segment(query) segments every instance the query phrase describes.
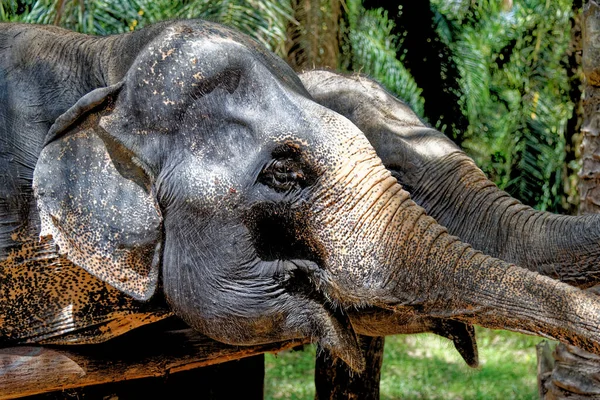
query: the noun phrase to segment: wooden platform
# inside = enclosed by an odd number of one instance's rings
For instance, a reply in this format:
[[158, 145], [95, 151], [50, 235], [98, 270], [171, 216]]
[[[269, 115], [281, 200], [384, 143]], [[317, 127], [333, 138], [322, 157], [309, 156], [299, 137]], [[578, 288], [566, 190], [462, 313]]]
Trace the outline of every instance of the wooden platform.
[[212, 340], [189, 329], [176, 325], [171, 321], [138, 329], [126, 335], [102, 344], [79, 346], [21, 346], [0, 348], [0, 399], [10, 399], [67, 389], [151, 377], [166, 377], [173, 373], [230, 361], [268, 352], [276, 352], [298, 346], [308, 342], [308, 340], [299, 340], [254, 346], [230, 346]]

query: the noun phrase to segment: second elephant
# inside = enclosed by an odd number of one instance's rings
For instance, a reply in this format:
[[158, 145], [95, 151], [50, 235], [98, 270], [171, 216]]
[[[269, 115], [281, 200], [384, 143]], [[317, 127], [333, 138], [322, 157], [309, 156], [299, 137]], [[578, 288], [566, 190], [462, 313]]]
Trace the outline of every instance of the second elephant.
[[536, 210], [522, 204], [492, 183], [467, 155], [442, 133], [425, 125], [408, 106], [388, 92], [376, 82], [360, 75], [347, 75], [315, 70], [300, 75], [304, 85], [316, 101], [348, 118], [363, 131], [383, 162], [417, 203], [449, 231], [482, 252], [582, 288], [591, 287], [600, 282], [600, 216], [563, 216]]
[[[315, 100], [347, 117], [362, 130], [376, 150], [384, 164], [410, 193], [411, 197], [453, 234], [487, 254], [583, 288], [598, 284], [600, 277], [600, 216], [573, 217], [556, 215], [531, 209], [497, 188], [464, 152], [442, 133], [426, 126], [408, 106], [388, 92], [376, 82], [360, 75], [346, 75], [320, 70], [304, 72], [300, 77]], [[477, 349], [472, 328], [452, 322], [433, 319], [411, 320], [400, 314], [373, 311], [375, 316], [363, 331], [370, 332], [370, 325], [383, 325], [396, 328], [388, 334], [430, 331], [452, 338], [457, 348], [469, 365], [477, 365]], [[406, 323], [391, 324], [385, 323], [389, 319]]]

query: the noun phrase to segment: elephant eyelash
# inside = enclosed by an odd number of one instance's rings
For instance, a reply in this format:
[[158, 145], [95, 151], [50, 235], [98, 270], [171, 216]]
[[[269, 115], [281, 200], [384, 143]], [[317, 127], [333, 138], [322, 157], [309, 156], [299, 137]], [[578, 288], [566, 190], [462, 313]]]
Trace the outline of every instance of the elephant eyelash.
[[259, 177], [258, 181], [274, 189], [279, 192], [287, 192], [303, 184], [305, 180], [305, 174], [299, 162], [289, 158], [287, 159], [275, 159], [268, 163], [263, 169]]

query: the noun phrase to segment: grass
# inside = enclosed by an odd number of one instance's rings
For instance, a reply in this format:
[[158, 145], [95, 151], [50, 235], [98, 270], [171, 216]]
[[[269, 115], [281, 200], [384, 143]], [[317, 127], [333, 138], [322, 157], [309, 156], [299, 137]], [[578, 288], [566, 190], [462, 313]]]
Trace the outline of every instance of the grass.
[[[502, 331], [494, 331], [478, 328], [477, 333], [481, 366], [477, 369], [468, 368], [458, 354], [450, 341], [431, 334], [388, 336], [386, 342], [380, 387], [382, 400], [399, 399], [537, 399], [535, 345], [540, 342], [540, 338]], [[305, 400], [314, 399], [314, 364], [315, 350], [314, 346], [306, 346], [304, 351], [283, 352], [278, 355], [266, 355], [265, 399], [284, 399]]]

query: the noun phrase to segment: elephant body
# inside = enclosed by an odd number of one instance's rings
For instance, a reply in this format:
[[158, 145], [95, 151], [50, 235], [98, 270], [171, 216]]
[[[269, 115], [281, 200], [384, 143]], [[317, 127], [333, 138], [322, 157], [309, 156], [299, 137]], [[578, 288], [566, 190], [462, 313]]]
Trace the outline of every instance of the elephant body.
[[422, 330], [472, 332], [471, 323], [546, 336], [600, 351], [600, 301], [575, 288], [486, 255], [459, 241], [414, 203], [383, 164], [364, 134], [348, 119], [313, 99], [296, 74], [282, 61], [245, 35], [220, 25], [202, 21], [177, 21], [158, 24], [130, 34], [97, 39], [51, 27], [0, 24], [0, 161], [2, 168], [0, 195], [0, 337], [3, 342], [88, 343], [102, 341], [139, 326], [175, 314], [199, 332], [226, 343], [249, 345], [309, 336], [357, 370], [364, 367], [355, 333], [381, 335]]
[[[94, 38], [52, 27], [15, 24], [0, 24], [0, 171], [0, 300], [0, 343], [90, 343], [101, 342], [141, 325], [165, 318], [171, 314], [159, 299], [150, 303], [137, 301], [90, 274], [58, 253], [55, 243], [49, 239], [40, 239], [40, 220], [32, 188], [34, 170], [48, 132], [55, 120], [77, 102], [83, 95], [120, 79], [135, 56], [135, 48], [142, 46], [152, 38], [154, 32], [132, 35], [123, 40], [118, 37]], [[122, 52], [126, 46], [132, 52]], [[121, 54], [109, 53], [108, 49]], [[115, 64], [117, 58], [122, 64]]]

